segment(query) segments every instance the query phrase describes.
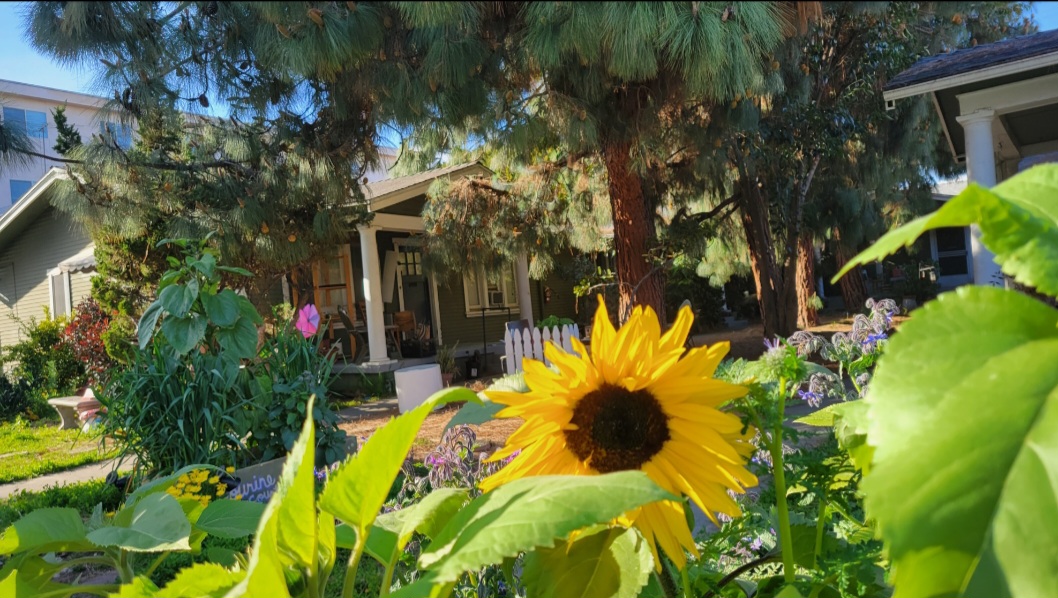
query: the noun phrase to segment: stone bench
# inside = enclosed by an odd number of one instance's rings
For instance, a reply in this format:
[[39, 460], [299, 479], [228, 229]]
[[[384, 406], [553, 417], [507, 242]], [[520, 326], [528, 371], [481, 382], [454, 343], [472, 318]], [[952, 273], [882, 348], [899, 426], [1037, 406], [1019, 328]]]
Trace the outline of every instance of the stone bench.
[[76, 396], [52, 398], [47, 401], [58, 413], [61, 419], [59, 430], [70, 429], [77, 429], [81, 427], [79, 417], [80, 413], [94, 409], [98, 409], [102, 406], [100, 402], [90, 396]]

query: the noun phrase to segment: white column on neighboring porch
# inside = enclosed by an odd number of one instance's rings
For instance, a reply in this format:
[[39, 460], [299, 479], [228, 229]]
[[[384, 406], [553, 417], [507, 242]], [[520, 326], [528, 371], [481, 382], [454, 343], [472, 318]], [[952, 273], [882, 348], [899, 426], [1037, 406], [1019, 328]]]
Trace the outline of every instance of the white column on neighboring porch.
[[380, 262], [376, 239], [376, 229], [368, 226], [358, 226], [361, 249], [363, 276], [363, 288], [365, 300], [366, 323], [368, 335], [369, 355], [369, 361], [373, 363], [381, 363], [389, 361], [385, 333]]
[[515, 262], [516, 278], [516, 283], [518, 298], [520, 318], [526, 320], [532, 325], [535, 323], [531, 298], [528, 260], [526, 255], [522, 253], [517, 258]]
[[[968, 182], [975, 182], [987, 188], [996, 185], [996, 167], [992, 127], [995, 116], [995, 110], [986, 108], [956, 117], [964, 131]], [[975, 225], [971, 227], [971, 250], [973, 258], [973, 279], [975, 284], [982, 285], [996, 284], [1001, 282], [1000, 269], [994, 260], [994, 255], [980, 241], [981, 230]]]

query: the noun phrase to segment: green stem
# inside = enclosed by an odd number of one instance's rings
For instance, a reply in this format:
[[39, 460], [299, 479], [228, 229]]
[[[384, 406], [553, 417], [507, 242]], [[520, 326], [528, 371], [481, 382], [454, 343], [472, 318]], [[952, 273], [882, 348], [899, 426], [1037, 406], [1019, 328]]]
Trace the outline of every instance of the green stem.
[[358, 530], [357, 541], [350, 556], [347, 569], [343, 583], [342, 598], [353, 598], [354, 594], [355, 581], [358, 565], [363, 553], [366, 543], [366, 539], [367, 529], [363, 530]]
[[150, 577], [152, 573], [156, 570], [170, 553], [170, 551], [164, 551], [154, 560], [148, 568], [143, 574], [145, 577]]
[[381, 598], [388, 598], [389, 594], [396, 562], [397, 558], [392, 558], [385, 569], [379, 596]]
[[683, 598], [694, 598], [692, 593], [691, 588], [688, 571], [687, 570], [687, 564], [680, 570], [683, 593]]
[[817, 569], [818, 557], [821, 552], [823, 539], [827, 508], [827, 492], [825, 486], [820, 501], [815, 534], [815, 548], [813, 554], [813, 569]]
[[127, 584], [132, 582], [134, 575], [129, 562], [129, 553], [124, 550], [119, 550], [117, 562], [117, 570], [121, 584]]
[[779, 389], [778, 416], [769, 450], [772, 456], [774, 481], [779, 522], [779, 530], [782, 553], [784, 579], [787, 584], [793, 583], [795, 579], [794, 550], [793, 551], [783, 456], [783, 427], [786, 392], [786, 378], [780, 378]]

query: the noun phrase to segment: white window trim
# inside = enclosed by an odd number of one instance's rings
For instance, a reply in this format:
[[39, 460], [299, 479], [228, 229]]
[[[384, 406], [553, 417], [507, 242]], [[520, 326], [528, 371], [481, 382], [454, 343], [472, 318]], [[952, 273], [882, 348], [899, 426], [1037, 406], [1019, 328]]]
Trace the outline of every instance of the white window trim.
[[[501, 286], [505, 301], [502, 306], [492, 306], [484, 310], [485, 316], [509, 315], [508, 312], [513, 316], [518, 313], [519, 307], [517, 290], [513, 293], [513, 297], [508, 295], [507, 290], [508, 286], [505, 278], [509, 276], [511, 285], [516, 289], [516, 278], [513, 264], [508, 264], [501, 278]], [[465, 314], [467, 318], [482, 317], [482, 310], [480, 306], [470, 305], [468, 289], [471, 283], [465, 273], [462, 277], [464, 294]], [[478, 297], [486, 299], [487, 291], [487, 282], [484, 269], [479, 266], [476, 270], [478, 286]]]
[[63, 293], [66, 299], [68, 310], [67, 314], [61, 315], [69, 315], [73, 310], [71, 281], [70, 272], [61, 270], [60, 268], [53, 268], [47, 272], [49, 288], [49, 306], [51, 317], [55, 318], [60, 316], [56, 312], [55, 299], [54, 276], [62, 273], [63, 287]]

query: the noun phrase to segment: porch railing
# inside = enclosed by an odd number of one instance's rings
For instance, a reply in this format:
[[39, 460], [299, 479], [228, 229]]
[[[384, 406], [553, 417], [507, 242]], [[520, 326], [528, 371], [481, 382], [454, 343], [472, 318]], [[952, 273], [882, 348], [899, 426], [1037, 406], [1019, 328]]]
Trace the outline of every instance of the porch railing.
[[544, 355], [544, 347], [547, 342], [553, 342], [567, 352], [574, 353], [571, 338], [580, 338], [579, 326], [575, 324], [545, 328], [533, 328], [518, 330], [507, 330], [504, 337], [505, 350], [506, 374], [512, 374], [522, 371], [522, 358], [529, 358], [539, 360], [549, 364]]

